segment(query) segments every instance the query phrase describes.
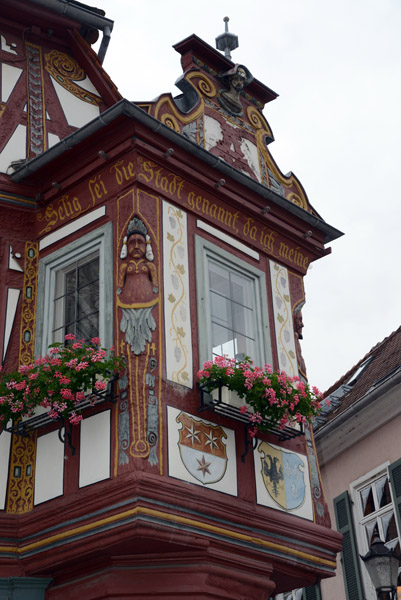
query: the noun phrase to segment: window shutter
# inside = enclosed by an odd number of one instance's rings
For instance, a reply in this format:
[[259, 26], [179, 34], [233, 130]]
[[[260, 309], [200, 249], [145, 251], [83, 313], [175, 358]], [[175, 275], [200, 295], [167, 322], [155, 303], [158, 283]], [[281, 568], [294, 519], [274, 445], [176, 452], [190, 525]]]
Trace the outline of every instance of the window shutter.
[[337, 526], [338, 531], [343, 535], [342, 564], [346, 594], [347, 600], [363, 600], [362, 582], [361, 579], [358, 553], [355, 539], [350, 500], [347, 490], [344, 493], [336, 497], [333, 501], [335, 510]]
[[399, 531], [401, 536], [401, 458], [388, 466], [392, 494], [393, 495], [394, 509], [395, 514]]
[[303, 600], [321, 600], [321, 595], [320, 586], [318, 583], [317, 585], [304, 588]]

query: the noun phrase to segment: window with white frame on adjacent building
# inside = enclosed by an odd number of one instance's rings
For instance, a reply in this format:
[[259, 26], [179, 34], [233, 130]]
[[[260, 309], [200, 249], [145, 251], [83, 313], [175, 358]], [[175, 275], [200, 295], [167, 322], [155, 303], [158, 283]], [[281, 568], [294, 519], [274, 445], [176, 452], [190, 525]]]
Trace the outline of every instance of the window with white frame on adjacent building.
[[391, 549], [398, 553], [400, 552], [400, 539], [395, 506], [394, 489], [396, 463], [391, 464], [385, 463], [353, 482], [350, 486], [350, 495], [347, 491], [334, 499], [334, 503], [338, 530], [343, 534], [342, 567], [347, 596], [360, 600], [375, 600], [376, 596], [371, 581], [364, 565], [360, 558], [368, 552], [376, 535]]

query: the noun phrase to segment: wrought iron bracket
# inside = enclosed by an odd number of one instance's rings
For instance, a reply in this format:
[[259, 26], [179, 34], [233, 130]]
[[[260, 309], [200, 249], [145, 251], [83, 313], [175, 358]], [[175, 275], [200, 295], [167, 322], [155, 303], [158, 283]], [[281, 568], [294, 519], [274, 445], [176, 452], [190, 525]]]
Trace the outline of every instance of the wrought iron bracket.
[[[82, 411], [96, 404], [107, 402], [116, 403], [118, 398], [117, 385], [118, 375], [115, 375], [108, 383], [106, 390], [100, 392], [94, 388], [85, 398], [82, 402], [75, 407], [73, 411]], [[48, 416], [48, 412], [32, 417], [24, 421], [19, 421], [4, 429], [9, 432], [23, 437], [27, 437], [35, 430], [56, 422], [55, 420]], [[64, 439], [61, 430], [64, 426], [64, 422], [60, 427], [59, 432], [59, 438], [62, 443], [67, 439], [69, 446], [73, 451], [72, 454], [75, 455], [75, 449], [72, 445], [72, 425], [68, 420], [67, 422], [71, 431], [64, 434]]]
[[[254, 450], [257, 444], [257, 438], [250, 439], [249, 432], [249, 427], [252, 426], [248, 413], [242, 413], [238, 407], [227, 404], [222, 399], [222, 388], [224, 387], [220, 381], [213, 383], [218, 383], [218, 395], [215, 399], [209, 391], [209, 386], [205, 385], [196, 384], [200, 394], [200, 404], [198, 408], [199, 412], [210, 410], [217, 414], [225, 416], [244, 424], [244, 436], [245, 450], [241, 457], [241, 461], [245, 463], [245, 458], [249, 451], [250, 447]], [[271, 426], [267, 420], [263, 420], [261, 423], [265, 432], [277, 436], [279, 441], [284, 441], [295, 438], [304, 434], [303, 424], [301, 423], [298, 429], [287, 426], [281, 429], [277, 427]]]

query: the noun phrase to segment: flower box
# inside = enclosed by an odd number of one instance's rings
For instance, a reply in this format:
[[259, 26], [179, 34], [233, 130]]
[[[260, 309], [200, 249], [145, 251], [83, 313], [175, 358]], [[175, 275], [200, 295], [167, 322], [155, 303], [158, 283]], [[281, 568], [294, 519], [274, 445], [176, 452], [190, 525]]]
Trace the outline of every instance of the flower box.
[[50, 346], [47, 355], [37, 358], [31, 365], [21, 365], [18, 370], [7, 373], [0, 373], [0, 426], [20, 435], [28, 435], [30, 431], [53, 422], [68, 422], [72, 425], [78, 424], [82, 418], [81, 411], [101, 399], [110, 399], [115, 396], [114, 384], [116, 373], [122, 366], [122, 359], [115, 356], [112, 349], [100, 348], [100, 338], [93, 338], [88, 342], [84, 340], [76, 340], [74, 334], [66, 334], [65, 339], [66, 344], [57, 343]]
[[248, 424], [249, 433], [253, 438], [258, 431], [279, 432], [282, 440], [299, 435], [303, 430], [303, 424], [319, 414], [321, 394], [317, 388], [311, 388], [298, 377], [289, 377], [282, 371], [274, 371], [270, 364], [263, 368], [253, 366], [252, 362], [247, 356], [243, 361], [216, 356], [213, 361], [207, 361], [199, 372], [201, 399], [201, 409], [211, 408], [217, 412], [234, 418]]

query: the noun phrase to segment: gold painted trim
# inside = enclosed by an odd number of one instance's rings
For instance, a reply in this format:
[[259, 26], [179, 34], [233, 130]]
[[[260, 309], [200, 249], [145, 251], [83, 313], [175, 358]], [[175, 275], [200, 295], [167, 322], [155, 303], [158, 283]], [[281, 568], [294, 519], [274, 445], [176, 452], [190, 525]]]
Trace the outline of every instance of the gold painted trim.
[[134, 508], [88, 524], [78, 527], [72, 529], [26, 545], [21, 547], [0, 546], [0, 552], [10, 552], [20, 555], [43, 547], [48, 544], [54, 543], [60, 540], [65, 540], [81, 533], [87, 532], [99, 527], [135, 516], [149, 516], [167, 521], [184, 525], [192, 526], [212, 534], [217, 534], [256, 545], [261, 547], [284, 552], [291, 556], [310, 561], [316, 564], [336, 568], [336, 562], [309, 554], [284, 545], [259, 538], [253, 535], [244, 534], [221, 527], [186, 517], [175, 515], [158, 510], [142, 507], [136, 507]]
[[[212, 82], [202, 73], [198, 71], [195, 71], [186, 76], [186, 79], [199, 95], [200, 103], [197, 109], [188, 116], [186, 116], [178, 111], [171, 98], [171, 96], [164, 96], [159, 99], [155, 107], [154, 112], [155, 118], [162, 120], [159, 116], [160, 111], [164, 105], [167, 105], [168, 109], [172, 114], [165, 116], [170, 118], [175, 117], [177, 120], [185, 125], [195, 120], [204, 113], [204, 101], [202, 97], [202, 93], [208, 97], [213, 97], [217, 92]], [[199, 94], [197, 86], [190, 80], [196, 77], [200, 79], [199, 88], [201, 94]]]
[[158, 302], [158, 298], [155, 299], [151, 301], [145, 303], [125, 304], [120, 301], [118, 297], [117, 298], [117, 305], [123, 308], [136, 308], [134, 309], [141, 308], [145, 308], [156, 305]]
[[57, 50], [52, 50], [45, 54], [45, 69], [54, 79], [61, 86], [80, 100], [95, 106], [100, 106], [102, 102], [102, 98], [98, 95], [85, 89], [76, 83], [78, 81], [84, 81], [88, 75], [83, 68], [78, 64], [72, 56]]
[[[34, 355], [35, 332], [36, 326], [36, 312], [37, 290], [38, 271], [39, 259], [39, 247], [37, 242], [26, 242], [25, 247], [24, 276], [23, 293], [21, 311], [20, 333], [19, 354], [19, 365], [28, 365], [33, 361]], [[24, 337], [25, 332], [29, 332], [30, 339], [27, 342]], [[29, 287], [31, 289], [29, 298], [27, 291]], [[35, 253], [32, 257], [28, 254], [31, 252]]]
[[[199, 71], [189, 73], [186, 77], [186, 80], [190, 82], [192, 86], [199, 89], [203, 95], [208, 96], [206, 97], [212, 98], [216, 96], [217, 92], [216, 88], [211, 80], [205, 75]], [[191, 80], [196, 78], [200, 80], [197, 86]]]
[[2, 192], [1, 194], [0, 192], [0, 202], [2, 199], [7, 200], [11, 200], [14, 202], [22, 204], [28, 204], [36, 207], [37, 205], [36, 201], [34, 200], [30, 200], [18, 197], [19, 196], [6, 194]]

